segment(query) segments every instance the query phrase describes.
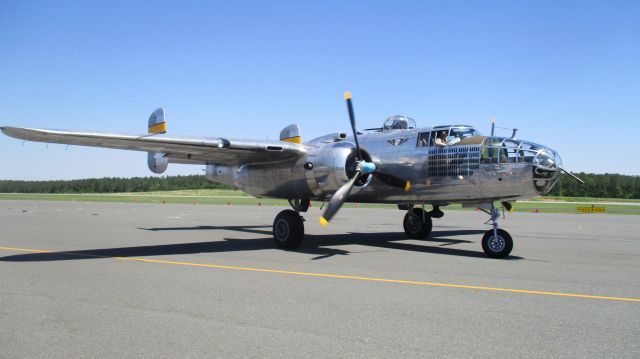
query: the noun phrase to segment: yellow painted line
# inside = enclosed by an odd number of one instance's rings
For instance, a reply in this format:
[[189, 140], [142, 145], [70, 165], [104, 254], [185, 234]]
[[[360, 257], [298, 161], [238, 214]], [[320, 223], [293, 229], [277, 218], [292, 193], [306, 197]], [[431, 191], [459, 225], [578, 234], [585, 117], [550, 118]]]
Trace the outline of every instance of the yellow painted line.
[[256, 268], [200, 263], [185, 262], [162, 260], [150, 259], [135, 257], [116, 257], [87, 254], [75, 252], [58, 252], [47, 250], [28, 249], [8, 247], [0, 247], [0, 250], [34, 253], [48, 253], [83, 257], [106, 258], [112, 258], [125, 261], [165, 264], [194, 267], [199, 267], [232, 270], [291, 275], [313, 277], [356, 280], [361, 281], [390, 283], [453, 288], [512, 293], [579, 298], [617, 301], [636, 302], [640, 302], [640, 298], [606, 296], [556, 292], [492, 287], [421, 281], [390, 279], [371, 277], [306, 272], [272, 269]]

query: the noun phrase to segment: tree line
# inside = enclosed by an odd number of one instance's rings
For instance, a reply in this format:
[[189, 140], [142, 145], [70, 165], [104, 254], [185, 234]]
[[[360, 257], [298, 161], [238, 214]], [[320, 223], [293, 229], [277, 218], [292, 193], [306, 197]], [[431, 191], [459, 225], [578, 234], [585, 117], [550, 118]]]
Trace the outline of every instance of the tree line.
[[[0, 180], [0, 193], [107, 193], [140, 192], [198, 189], [231, 189], [232, 187], [222, 184], [208, 181], [204, 175], [188, 175], [186, 176], [143, 177], [124, 178], [113, 177], [70, 180], [32, 181]], [[585, 181], [584, 186], [567, 175], [562, 175], [552, 190], [549, 194], [554, 196], [640, 199], [640, 176], [632, 176], [616, 174], [604, 174], [578, 173], [577, 175]]]
[[640, 176], [633, 176], [617, 174], [597, 174], [580, 172], [582, 173], [574, 173], [586, 183], [582, 184], [579, 183], [568, 175], [562, 175], [552, 190], [549, 195], [557, 196], [578, 197], [612, 198], [629, 199], [640, 199]]
[[0, 193], [108, 193], [143, 192], [200, 189], [231, 189], [232, 187], [222, 184], [208, 181], [204, 175], [187, 175], [182, 176], [142, 177], [125, 178], [113, 177], [67, 180], [35, 181], [5, 180], [0, 180]]

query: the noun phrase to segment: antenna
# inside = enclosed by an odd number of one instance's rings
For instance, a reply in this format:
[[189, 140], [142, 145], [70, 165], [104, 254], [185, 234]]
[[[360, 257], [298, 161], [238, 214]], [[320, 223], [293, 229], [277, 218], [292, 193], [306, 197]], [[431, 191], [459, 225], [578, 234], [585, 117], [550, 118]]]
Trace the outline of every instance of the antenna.
[[497, 127], [495, 125], [496, 119], [494, 116], [492, 119], [491, 134], [492, 138], [494, 136], [495, 128], [506, 130], [511, 130], [512, 132], [510, 139], [515, 139], [516, 134], [518, 129], [516, 128]]
[[496, 118], [494, 117], [492, 117], [491, 122], [492, 122], [491, 129], [491, 135], [493, 138], [494, 134]]

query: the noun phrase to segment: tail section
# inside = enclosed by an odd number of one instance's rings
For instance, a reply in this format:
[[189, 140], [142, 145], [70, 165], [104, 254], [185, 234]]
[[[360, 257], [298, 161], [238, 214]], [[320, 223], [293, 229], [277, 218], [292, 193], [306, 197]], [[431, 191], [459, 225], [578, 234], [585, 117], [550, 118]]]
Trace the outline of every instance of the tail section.
[[[148, 123], [148, 134], [162, 134], [166, 133], [166, 126], [165, 113], [163, 108], [158, 108], [150, 115]], [[148, 152], [148, 166], [151, 171], [157, 174], [161, 174], [167, 169], [168, 165], [168, 158], [166, 158], [164, 153]]]
[[148, 134], [161, 134], [166, 133], [166, 128], [165, 113], [163, 108], [158, 108], [150, 115], [148, 123]]
[[296, 143], [300, 144], [302, 141], [300, 134], [299, 128], [297, 124], [291, 124], [283, 129], [280, 134], [280, 140], [282, 141]]

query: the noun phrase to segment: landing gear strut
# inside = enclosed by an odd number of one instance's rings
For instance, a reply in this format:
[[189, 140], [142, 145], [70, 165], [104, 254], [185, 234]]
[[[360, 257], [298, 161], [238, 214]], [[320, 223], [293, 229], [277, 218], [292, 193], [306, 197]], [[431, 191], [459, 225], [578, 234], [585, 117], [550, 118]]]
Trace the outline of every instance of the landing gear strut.
[[296, 200], [289, 200], [289, 203], [293, 209], [281, 211], [276, 217], [273, 224], [273, 234], [276, 245], [281, 248], [286, 249], [294, 249], [300, 246], [304, 238], [304, 218], [298, 213], [307, 211], [309, 207], [310, 201], [306, 200], [294, 199]]
[[504, 258], [509, 255], [513, 247], [513, 240], [507, 231], [499, 228], [498, 221], [500, 216], [500, 212], [492, 202], [490, 211], [482, 208], [480, 208], [481, 210], [489, 215], [490, 219], [485, 224], [491, 223], [494, 228], [489, 230], [483, 235], [482, 242], [482, 247], [486, 255], [492, 258]]

